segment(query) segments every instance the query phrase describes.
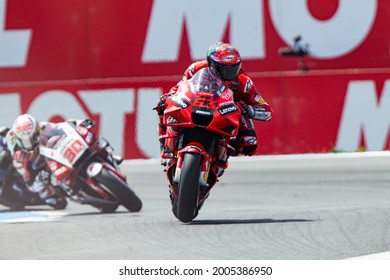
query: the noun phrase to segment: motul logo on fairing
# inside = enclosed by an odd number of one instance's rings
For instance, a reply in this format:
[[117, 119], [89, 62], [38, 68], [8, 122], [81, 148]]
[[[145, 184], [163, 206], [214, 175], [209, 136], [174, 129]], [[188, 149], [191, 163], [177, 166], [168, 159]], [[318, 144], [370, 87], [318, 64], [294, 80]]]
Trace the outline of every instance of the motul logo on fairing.
[[229, 105], [229, 106], [218, 109], [219, 112], [222, 116], [230, 113], [235, 112], [238, 110], [236, 106], [234, 105]]

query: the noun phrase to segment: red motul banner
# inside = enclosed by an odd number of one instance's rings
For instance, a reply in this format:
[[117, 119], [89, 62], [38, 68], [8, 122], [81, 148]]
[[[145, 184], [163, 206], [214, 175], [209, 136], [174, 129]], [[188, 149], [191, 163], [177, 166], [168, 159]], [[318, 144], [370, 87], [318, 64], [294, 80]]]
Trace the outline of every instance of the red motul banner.
[[[340, 0], [318, 1], [296, 0], [249, 0], [245, 1], [223, 0], [131, 0], [97, 0], [93, 1], [83, 0], [54, 1], [48, 0], [0, 0], [0, 125], [10, 126], [18, 114], [29, 112], [41, 120], [59, 120], [70, 118], [90, 117], [98, 123], [99, 130], [125, 158], [143, 158], [158, 157], [157, 118], [152, 110], [160, 94], [174, 85], [191, 62], [204, 58], [208, 46], [219, 40], [229, 41], [238, 48], [243, 59], [243, 66], [253, 79], [255, 85], [275, 111], [274, 119], [270, 123], [255, 122], [259, 138], [259, 154], [326, 152], [332, 149], [351, 151], [364, 147], [369, 150], [389, 149], [390, 100], [390, 76], [389, 35], [382, 30], [389, 30], [390, 3], [385, 0]], [[296, 71], [298, 60], [295, 56], [282, 56], [278, 53], [281, 47], [302, 51], [304, 65], [310, 69], [306, 72]]]
[[[310, 73], [299, 73], [283, 76], [263, 74], [258, 74], [253, 80], [262, 90], [264, 96], [275, 110], [274, 118], [269, 122], [255, 122], [259, 140], [259, 154], [272, 154], [329, 152], [333, 149], [355, 151], [362, 147], [371, 150], [380, 150], [389, 149], [390, 99], [390, 73], [356, 73], [337, 75], [321, 71], [319, 76], [314, 71]], [[160, 95], [176, 83], [176, 80], [164, 81], [153, 80], [142, 82], [131, 79], [96, 80], [77, 80], [70, 82], [50, 82], [24, 86], [16, 83], [0, 86], [0, 118], [3, 125], [10, 125], [19, 113], [27, 112], [35, 116], [40, 120], [50, 120], [57, 121], [69, 118], [80, 118], [89, 117], [97, 121], [100, 133], [109, 140], [117, 152], [127, 158], [149, 158], [158, 157], [159, 153], [158, 137], [156, 128], [157, 117], [153, 109]]]

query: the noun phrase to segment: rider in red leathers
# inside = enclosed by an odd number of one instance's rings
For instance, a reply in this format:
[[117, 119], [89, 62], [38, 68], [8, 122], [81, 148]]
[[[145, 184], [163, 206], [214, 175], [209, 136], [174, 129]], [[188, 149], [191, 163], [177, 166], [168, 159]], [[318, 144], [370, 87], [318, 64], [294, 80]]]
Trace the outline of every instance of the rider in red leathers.
[[[182, 80], [190, 79], [196, 72], [205, 67], [209, 67], [215, 70], [216, 74], [224, 81], [233, 92], [235, 101], [242, 111], [242, 115], [240, 119], [240, 125], [237, 137], [230, 143], [234, 147], [233, 157], [241, 154], [250, 156], [256, 153], [257, 149], [257, 137], [252, 119], [256, 120], [265, 121], [271, 120], [273, 114], [273, 110], [258, 91], [250, 78], [241, 67], [241, 58], [239, 53], [235, 47], [227, 43], [217, 42], [209, 47], [206, 60], [198, 61], [191, 64], [184, 73]], [[162, 120], [165, 107], [165, 99], [170, 96], [176, 93], [178, 86], [176, 85], [167, 93], [161, 96], [156, 108], [159, 118], [158, 130], [161, 142], [165, 141], [164, 135], [166, 134], [166, 126], [164, 126]], [[165, 143], [161, 143], [162, 148]]]

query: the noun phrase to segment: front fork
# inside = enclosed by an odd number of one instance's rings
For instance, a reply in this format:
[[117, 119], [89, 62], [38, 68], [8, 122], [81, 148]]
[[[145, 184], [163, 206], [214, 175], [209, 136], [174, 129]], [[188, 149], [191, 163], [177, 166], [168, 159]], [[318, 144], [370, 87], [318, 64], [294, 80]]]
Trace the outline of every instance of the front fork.
[[199, 181], [200, 186], [205, 187], [209, 187], [208, 180], [208, 178], [210, 170], [210, 160], [211, 156], [210, 156], [209, 152], [207, 152], [201, 144], [196, 142], [190, 142], [190, 143], [178, 152], [178, 159], [173, 180], [174, 183], [179, 183], [181, 174], [183, 159], [185, 154], [188, 153], [196, 153], [201, 155], [203, 160], [202, 163], [200, 176]]
[[228, 156], [233, 148], [228, 144], [230, 138], [224, 137], [217, 138], [210, 135], [206, 130], [200, 129], [192, 129], [185, 131], [181, 131], [181, 129], [176, 127], [168, 127], [166, 134], [162, 136], [164, 143], [161, 155], [163, 159], [169, 161], [169, 163], [166, 170], [168, 179], [173, 192], [177, 197], [177, 185], [180, 180], [183, 159], [185, 153], [197, 153], [201, 155], [203, 159], [199, 181], [201, 188], [205, 189], [206, 188], [210, 189], [215, 183], [218, 177], [222, 175], [224, 170], [228, 166], [227, 162]]

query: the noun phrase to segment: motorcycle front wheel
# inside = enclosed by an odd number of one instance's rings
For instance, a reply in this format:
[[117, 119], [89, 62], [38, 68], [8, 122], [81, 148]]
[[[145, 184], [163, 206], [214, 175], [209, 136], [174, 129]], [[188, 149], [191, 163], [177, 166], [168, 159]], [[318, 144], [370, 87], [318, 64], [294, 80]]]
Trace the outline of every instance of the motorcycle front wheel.
[[191, 222], [198, 214], [197, 205], [199, 189], [199, 179], [201, 171], [202, 157], [200, 154], [192, 153], [186, 153], [184, 156], [178, 188], [177, 214], [177, 218], [181, 221], [185, 223]]
[[103, 168], [98, 176], [95, 177], [96, 180], [107, 188], [110, 193], [114, 196], [117, 201], [131, 212], [139, 212], [142, 207], [142, 202], [138, 196], [137, 196], [133, 190], [131, 190], [129, 186], [119, 178], [104, 168]]

